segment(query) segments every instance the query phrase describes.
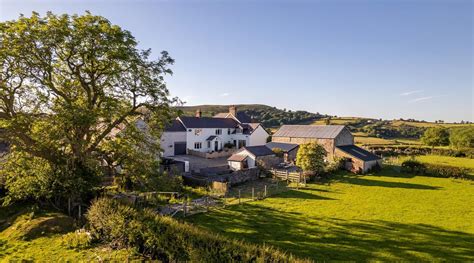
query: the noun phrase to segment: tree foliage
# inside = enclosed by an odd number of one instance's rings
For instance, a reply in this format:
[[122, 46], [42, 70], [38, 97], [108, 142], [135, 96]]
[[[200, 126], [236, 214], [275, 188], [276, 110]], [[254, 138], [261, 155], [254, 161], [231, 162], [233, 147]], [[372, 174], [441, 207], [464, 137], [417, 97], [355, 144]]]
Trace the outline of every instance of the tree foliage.
[[446, 129], [442, 127], [431, 127], [426, 130], [421, 138], [422, 142], [427, 145], [430, 146], [444, 146], [449, 144], [449, 131]]
[[320, 145], [315, 142], [299, 145], [299, 149], [297, 154], [296, 165], [305, 171], [312, 172], [317, 173], [315, 174], [320, 174], [324, 172], [325, 164], [324, 159], [327, 153], [325, 149]]
[[[174, 62], [165, 50], [157, 60], [152, 60], [150, 50], [138, 50], [136, 41], [131, 33], [111, 23], [104, 18], [87, 13], [83, 15], [56, 15], [49, 13], [43, 17], [34, 12], [31, 17], [20, 16], [19, 19], [0, 23], [0, 117], [1, 139], [11, 144], [10, 163], [26, 159], [35, 160], [30, 164], [22, 161], [15, 165], [7, 165], [4, 174], [8, 174], [7, 188], [12, 196], [17, 184], [26, 184], [34, 178], [45, 184], [25, 189], [43, 188], [50, 194], [59, 184], [63, 194], [80, 196], [87, 191], [100, 174], [99, 166], [105, 165], [112, 167], [122, 164], [126, 168], [144, 177], [154, 166], [142, 164], [144, 160], [156, 160], [159, 148], [158, 142], [148, 138], [136, 128], [136, 119], [146, 120], [146, 129], [150, 136], [158, 135], [164, 125], [175, 114], [170, 107], [177, 99], [170, 99], [163, 76], [172, 73], [168, 66]], [[127, 131], [117, 135], [119, 130]]]
[[471, 126], [467, 127], [463, 127], [455, 128], [451, 129], [449, 140], [451, 147], [457, 149], [470, 148], [474, 148], [474, 126]]

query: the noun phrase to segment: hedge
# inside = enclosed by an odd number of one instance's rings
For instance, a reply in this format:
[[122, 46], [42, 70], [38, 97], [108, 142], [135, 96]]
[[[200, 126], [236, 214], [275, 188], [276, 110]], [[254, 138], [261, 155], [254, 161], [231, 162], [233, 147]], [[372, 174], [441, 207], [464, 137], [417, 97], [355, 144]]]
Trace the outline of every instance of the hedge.
[[415, 173], [416, 174], [431, 176], [436, 177], [450, 178], [463, 179], [470, 179], [469, 174], [469, 169], [465, 168], [458, 167], [445, 165], [435, 164], [430, 164], [422, 163], [418, 161], [414, 160], [405, 160], [401, 165], [402, 171]]
[[108, 243], [114, 247], [130, 247], [135, 249], [140, 253], [154, 260], [179, 262], [183, 261], [200, 262], [303, 262], [308, 260], [298, 259], [288, 254], [267, 246], [253, 245], [214, 234], [186, 223], [181, 223], [171, 218], [158, 215], [154, 211], [146, 209], [140, 210], [121, 204], [115, 200], [102, 198], [95, 201], [91, 206], [86, 215], [89, 222], [90, 231], [93, 238]]
[[422, 146], [390, 146], [374, 145], [369, 146], [365, 146], [368, 150], [373, 152], [378, 155], [387, 156], [410, 155], [438, 155], [455, 157], [459, 157], [474, 158], [474, 149], [460, 149], [458, 150], [446, 148], [433, 148]]

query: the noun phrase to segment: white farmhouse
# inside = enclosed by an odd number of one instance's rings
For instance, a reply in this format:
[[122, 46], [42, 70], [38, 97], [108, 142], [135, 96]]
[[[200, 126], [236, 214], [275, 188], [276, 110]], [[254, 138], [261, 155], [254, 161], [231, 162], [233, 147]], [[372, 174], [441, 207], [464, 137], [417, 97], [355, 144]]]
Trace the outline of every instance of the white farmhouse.
[[231, 105], [228, 113], [220, 113], [213, 117], [202, 117], [199, 109], [194, 117], [190, 117], [182, 116], [173, 121], [172, 125], [166, 128], [161, 138], [161, 145], [164, 157], [187, 154], [191, 151], [208, 153], [221, 151], [225, 145], [232, 145], [238, 148], [250, 146], [264, 145], [269, 135], [265, 130], [260, 123], [252, 123], [250, 117], [242, 112], [237, 112], [236, 107]]

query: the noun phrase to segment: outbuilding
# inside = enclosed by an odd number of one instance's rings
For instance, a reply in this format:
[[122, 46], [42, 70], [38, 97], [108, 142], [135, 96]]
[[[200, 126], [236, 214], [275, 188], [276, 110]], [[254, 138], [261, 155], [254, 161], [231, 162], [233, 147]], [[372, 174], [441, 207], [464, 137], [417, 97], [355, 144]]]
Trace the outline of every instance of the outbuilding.
[[271, 165], [276, 163], [278, 159], [275, 155], [273, 151], [264, 145], [259, 146], [250, 146], [242, 148], [227, 159], [229, 167], [233, 170], [241, 170], [255, 167], [259, 164], [266, 165]]

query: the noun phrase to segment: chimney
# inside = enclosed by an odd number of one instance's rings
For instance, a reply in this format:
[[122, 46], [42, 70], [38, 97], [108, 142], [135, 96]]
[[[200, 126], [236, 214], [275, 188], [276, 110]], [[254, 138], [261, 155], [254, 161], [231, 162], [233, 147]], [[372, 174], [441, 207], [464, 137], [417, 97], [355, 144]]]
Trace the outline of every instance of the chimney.
[[202, 113], [201, 109], [197, 109], [196, 112], [195, 117], [201, 118], [202, 114]]
[[236, 113], [237, 113], [237, 109], [235, 105], [231, 105], [230, 107], [229, 105], [229, 113], [231, 114], [235, 117], [237, 116]]

